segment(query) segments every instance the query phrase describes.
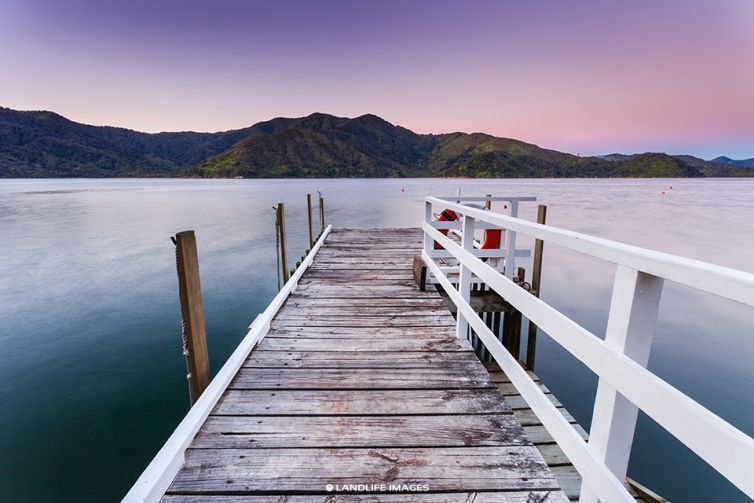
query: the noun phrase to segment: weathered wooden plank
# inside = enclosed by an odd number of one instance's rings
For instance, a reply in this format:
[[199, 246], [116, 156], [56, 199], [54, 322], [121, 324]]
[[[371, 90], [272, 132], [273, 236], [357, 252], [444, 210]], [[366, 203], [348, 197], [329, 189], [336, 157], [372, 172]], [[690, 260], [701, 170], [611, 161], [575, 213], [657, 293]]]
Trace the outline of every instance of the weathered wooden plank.
[[285, 309], [332, 307], [345, 307], [356, 310], [373, 307], [378, 308], [388, 308], [392, 307], [399, 308], [446, 309], [446, 305], [441, 299], [426, 296], [417, 298], [411, 297], [350, 298], [342, 297], [338, 298], [310, 297], [299, 296], [294, 293], [285, 304]]
[[288, 369], [255, 368], [241, 368], [228, 389], [437, 389], [460, 388], [487, 388], [495, 386], [481, 367], [460, 370], [456, 369], [425, 368], [415, 369]]
[[[537, 426], [524, 426], [524, 430], [531, 441], [535, 444], [556, 443], [552, 437], [543, 426], [539, 425]], [[586, 440], [588, 439], [588, 434], [579, 424], [573, 424], [574, 429]]]
[[506, 415], [403, 416], [320, 416], [316, 417], [298, 416], [209, 416], [192, 443], [192, 448], [236, 449], [251, 448], [268, 448], [421, 447], [506, 446], [531, 445], [514, 416]]
[[330, 253], [347, 253], [352, 251], [365, 254], [372, 253], [378, 254], [392, 252], [404, 252], [411, 249], [415, 252], [422, 247], [421, 239], [409, 238], [403, 240], [399, 238], [390, 237], [380, 241], [380, 243], [369, 242], [368, 240], [362, 239], [350, 241], [338, 241], [334, 240], [327, 242], [323, 249]]
[[[507, 375], [501, 371], [500, 372], [490, 371], [490, 375], [493, 382], [502, 383], [509, 383], [511, 382]], [[536, 382], [540, 382], [539, 377], [531, 371], [527, 371], [527, 374]]]
[[419, 493], [403, 494], [397, 493], [345, 494], [266, 496], [256, 496], [198, 495], [168, 495], [163, 498], [163, 503], [295, 503], [444, 503], [568, 503], [568, 499], [562, 491], [505, 491], [507, 492], [461, 493]]
[[425, 352], [373, 351], [277, 351], [259, 350], [253, 352], [243, 365], [244, 367], [297, 368], [448, 368], [453, 367], [461, 369], [473, 365], [477, 359], [476, 355], [472, 352]]
[[375, 271], [356, 269], [337, 271], [315, 267], [311, 267], [305, 274], [302, 279], [304, 278], [308, 280], [321, 279], [326, 280], [342, 278], [348, 278], [354, 280], [370, 281], [380, 279], [399, 279], [397, 280], [411, 279], [411, 273], [404, 270], [393, 270]]
[[299, 281], [299, 288], [314, 286], [321, 288], [325, 288], [329, 287], [340, 288], [346, 286], [368, 288], [392, 286], [398, 288], [411, 287], [414, 283], [412, 278], [404, 277], [400, 278], [392, 277], [384, 277], [368, 279], [348, 276], [342, 276], [317, 277], [303, 278]]
[[347, 255], [343, 254], [336, 255], [331, 255], [318, 257], [318, 264], [337, 263], [378, 263], [382, 265], [395, 264], [396, 267], [404, 267], [408, 263], [412, 263], [412, 257], [407, 254], [398, 256], [393, 254], [389, 255]]
[[314, 316], [306, 317], [286, 316], [277, 318], [273, 321], [271, 325], [277, 328], [293, 326], [304, 326], [309, 327], [313, 326], [328, 327], [373, 327], [377, 328], [382, 327], [427, 327], [431, 326], [442, 327], [449, 327], [454, 326], [453, 317], [437, 316], [432, 316], [410, 317], [403, 316], [387, 317], [360, 317], [352, 316], [348, 317], [326, 316]]
[[350, 390], [346, 391], [318, 390], [295, 391], [285, 390], [264, 391], [256, 390], [226, 390], [212, 414], [231, 415], [398, 415], [414, 414], [418, 415], [437, 414], [510, 414], [511, 410], [500, 394], [495, 389], [483, 388], [477, 389], [443, 390]]
[[[498, 389], [505, 395], [511, 395], [518, 394], [518, 391], [512, 383], [509, 382], [505, 383], [497, 383]], [[550, 391], [546, 386], [540, 383], [538, 386], [545, 393], [549, 393]]]
[[408, 335], [405, 327], [307, 327], [297, 326], [299, 327], [290, 327], [272, 328], [268, 334], [268, 338], [353, 338], [382, 339], [397, 338], [402, 339], [409, 337], [416, 339], [447, 339], [454, 336], [453, 327], [413, 327]]
[[187, 449], [184, 465], [167, 492], [217, 492], [238, 494], [258, 492], [278, 494], [307, 492], [325, 494], [327, 484], [427, 484], [430, 491], [463, 491], [522, 490], [531, 489], [558, 490], [559, 486], [535, 447], [527, 446], [508, 447], [420, 448], [330, 449]]
[[334, 295], [338, 297], [349, 297], [357, 292], [363, 292], [362, 297], [404, 297], [408, 296], [422, 298], [422, 297], [437, 298], [438, 293], [430, 291], [420, 291], [416, 285], [407, 283], [399, 287], [395, 285], [366, 284], [339, 285], [341, 284], [310, 283], [302, 282], [296, 287], [296, 295], [305, 295], [305, 292], [316, 292], [320, 294], [327, 294]]
[[537, 447], [548, 465], [549, 466], [559, 466], [570, 465], [572, 464], [560, 447], [556, 444], [539, 444]]
[[[525, 409], [519, 409], [515, 410], [515, 414], [517, 418], [522, 425], [527, 426], [541, 425], [543, 423], [541, 421], [529, 407]], [[557, 409], [567, 419], [569, 423], [574, 424], [578, 422], [565, 408], [561, 407]]]
[[[331, 339], [319, 338], [280, 338], [267, 336], [259, 345], [258, 349], [262, 350], [285, 351], [405, 351], [409, 352], [466, 351], [473, 351], [471, 345], [465, 340], [445, 338], [439, 339], [401, 339], [335, 338]], [[477, 370], [484, 370], [479, 366]]]
[[[520, 394], [515, 394], [513, 395], [505, 395], [505, 399], [508, 404], [515, 410], [531, 408], [521, 396]], [[561, 407], [563, 406], [555, 396], [551, 393], [547, 393], [545, 396], [557, 407]]]
[[352, 259], [364, 259], [379, 258], [388, 259], [395, 258], [403, 260], [416, 254], [416, 249], [373, 250], [349, 249], [332, 250], [334, 249], [323, 248], [318, 254], [318, 258], [324, 259], [340, 257]]
[[371, 271], [382, 271], [386, 268], [406, 267], [407, 263], [406, 261], [385, 263], [386, 262], [376, 262], [362, 260], [356, 261], [342, 261], [335, 259], [318, 262], [316, 268], [320, 271], [331, 271], [336, 272], [348, 270], [356, 270], [364, 272]]
[[444, 312], [439, 309], [405, 308], [374, 308], [373, 309], [360, 307], [355, 309], [342, 308], [332, 308], [327, 312], [318, 312], [323, 310], [319, 308], [307, 309], [288, 309], [275, 318], [276, 320], [295, 319], [320, 319], [325, 320], [340, 319], [344, 320], [377, 319], [391, 320], [395, 318], [409, 317], [420, 318], [425, 321], [431, 322], [435, 322], [439, 320], [452, 323], [455, 319], [446, 311]]
[[394, 287], [385, 285], [378, 285], [370, 288], [360, 288], [353, 286], [345, 286], [341, 288], [316, 287], [310, 286], [303, 287], [296, 291], [297, 295], [303, 297], [311, 297], [346, 298], [359, 296], [362, 298], [382, 298], [389, 297], [404, 298], [408, 297], [427, 298], [434, 298], [434, 294], [420, 291], [416, 288], [415, 290], [403, 289], [396, 291]]
[[407, 306], [403, 307], [397, 306], [318, 306], [309, 307], [286, 305], [286, 310], [285, 317], [310, 317], [315, 316], [330, 317], [334, 316], [351, 317], [377, 317], [412, 316], [416, 317], [429, 316], [446, 316], [452, 318], [448, 313], [447, 309], [441, 306], [432, 307], [416, 306]]

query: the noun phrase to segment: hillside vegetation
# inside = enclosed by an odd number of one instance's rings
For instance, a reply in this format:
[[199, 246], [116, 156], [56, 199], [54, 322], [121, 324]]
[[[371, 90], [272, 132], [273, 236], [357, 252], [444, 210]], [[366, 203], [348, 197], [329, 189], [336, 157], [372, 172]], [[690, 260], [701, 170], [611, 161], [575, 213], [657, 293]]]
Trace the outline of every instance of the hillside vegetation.
[[543, 148], [514, 139], [501, 138], [481, 133], [418, 134], [370, 114], [352, 119], [317, 113], [303, 118], [278, 118], [243, 129], [214, 133], [183, 132], [148, 134], [121, 128], [92, 126], [77, 123], [51, 112], [23, 112], [0, 108], [0, 177], [126, 177], [169, 176], [266, 178], [273, 177], [664, 177], [753, 176], [754, 170], [729, 164], [708, 162], [691, 156], [672, 156], [660, 153], [630, 155], [614, 154], [602, 157], [582, 157]]

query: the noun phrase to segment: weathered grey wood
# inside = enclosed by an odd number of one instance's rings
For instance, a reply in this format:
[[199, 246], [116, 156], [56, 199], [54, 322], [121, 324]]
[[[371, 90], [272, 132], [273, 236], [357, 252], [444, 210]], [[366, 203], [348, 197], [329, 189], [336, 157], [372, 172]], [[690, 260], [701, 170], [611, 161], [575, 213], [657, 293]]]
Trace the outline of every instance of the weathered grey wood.
[[341, 314], [336, 314], [337, 309], [327, 313], [316, 314], [316, 308], [307, 312], [294, 312], [276, 317], [277, 324], [294, 324], [289, 322], [304, 322], [305, 326], [361, 326], [392, 326], [397, 323], [401, 326], [421, 327], [432, 326], [443, 326], [450, 325], [453, 317], [448, 314], [443, 314], [433, 310], [429, 311], [416, 309], [412, 310], [403, 310], [397, 313], [386, 314], [367, 312], [360, 313], [354, 312], [345, 312]]
[[562, 491], [507, 491], [501, 492], [467, 493], [418, 493], [406, 494], [396, 493], [346, 494], [263, 496], [192, 495], [168, 495], [163, 498], [163, 503], [295, 503], [447, 503], [568, 503], [568, 499]]
[[183, 334], [189, 375], [190, 391], [190, 399], [192, 404], [196, 401], [210, 383], [211, 378], [206, 338], [197, 246], [194, 231], [179, 232], [175, 237], [177, 274], [179, 282], [179, 295], [183, 325]]
[[[493, 372], [494, 381], [477, 359], [468, 341], [455, 339], [455, 322], [434, 287], [422, 293], [412, 280], [412, 258], [424, 242], [421, 230], [332, 230], [315, 261], [273, 321], [269, 332], [248, 357], [185, 453], [185, 462], [170, 488], [164, 501], [283, 501], [424, 502], [457, 501], [529, 503], [567, 501], [540, 452], [532, 445], [501, 391], [515, 393], [504, 374]], [[427, 483], [430, 493], [362, 494], [329, 494], [327, 484], [381, 484]], [[526, 408], [516, 412], [532, 428], [541, 427]], [[560, 460], [552, 444], [544, 443], [550, 460]]]
[[352, 316], [348, 317], [328, 316], [317, 316], [305, 317], [287, 316], [274, 319], [271, 325], [277, 328], [286, 327], [295, 327], [299, 326], [310, 327], [318, 326], [323, 327], [372, 327], [376, 328], [385, 327], [414, 327], [418, 328], [431, 327], [446, 327], [451, 325], [452, 317], [438, 316], [420, 316], [408, 317], [404, 316], [384, 317], [360, 317]]
[[[510, 383], [511, 381], [504, 372], [500, 371], [489, 371], [490, 376], [493, 382], [500, 383]], [[539, 377], [531, 371], [526, 371], [530, 378], [536, 382], [540, 382]], [[489, 368], [486, 363], [484, 368]]]
[[278, 351], [258, 350], [252, 353], [243, 366], [247, 367], [296, 368], [449, 368], [453, 367], [464, 368], [474, 364], [477, 357], [473, 352], [412, 352], [389, 351], [380, 352], [363, 351]]
[[[505, 395], [509, 395], [518, 394], [518, 391], [512, 383], [497, 383], [498, 389]], [[543, 384], [538, 384], [541, 390], [546, 393], [551, 391]]]
[[[544, 460], [557, 476], [569, 498], [574, 501], [579, 500], [581, 478], [566, 455], [542, 425], [541, 421], [533, 412], [519, 394], [505, 395], [506, 404], [511, 407], [514, 415], [522, 426], [528, 439], [533, 442], [540, 452]], [[640, 490], [644, 487], [627, 479], [625, 486], [639, 503], [658, 503], [665, 500], [651, 492], [645, 494]], [[494, 382], [505, 391], [510, 391], [510, 381], [495, 361], [484, 364]], [[547, 390], [546, 395], [553, 403], [584, 440], [588, 440], [588, 434], [551, 393]], [[535, 382], [541, 382], [531, 369], [526, 372]]]
[[282, 316], [287, 318], [322, 316], [330, 317], [334, 316], [349, 317], [382, 317], [417, 316], [421, 317], [426, 316], [439, 316], [452, 318], [442, 306], [407, 306], [403, 307], [397, 306], [330, 306], [323, 305], [317, 306], [295, 306], [291, 304], [286, 306], [292, 308]]
[[363, 298], [371, 298], [375, 297], [380, 298], [393, 296], [398, 297], [421, 297], [434, 298], [434, 295], [428, 291], [421, 291], [414, 285], [407, 287], [401, 287], [402, 291], [398, 294], [394, 285], [377, 285], [365, 287], [361, 287], [357, 285], [309, 285], [300, 285], [295, 292], [299, 296], [312, 296], [323, 297], [346, 298], [352, 296], [359, 296]]
[[[348, 338], [385, 339], [389, 338], [406, 339], [406, 327], [310, 327], [298, 326], [290, 327], [272, 328], [268, 334], [268, 338]], [[450, 327], [412, 327], [410, 336], [414, 339], [445, 339], [449, 334]]]
[[319, 211], [320, 215], [321, 231], [325, 231], [324, 230], [326, 226], [325, 217], [324, 202], [324, 198], [321, 192], [319, 195]]
[[[523, 426], [542, 425], [541, 421], [531, 409], [527, 408], [528, 409], [521, 409], [515, 410], [515, 416]], [[558, 409], [561, 414], [567, 419], [569, 423], [573, 424], [577, 423], [576, 419], [564, 408], [560, 407]]]
[[326, 493], [326, 484], [428, 484], [432, 491], [462, 491], [474, 486], [477, 491], [537, 489], [557, 490], [559, 486], [535, 447], [518, 446], [512, 447], [422, 448], [324, 449], [187, 449], [184, 465], [167, 492], [263, 492], [270, 494], [305, 492]]
[[305, 297], [294, 294], [288, 300], [285, 305], [286, 308], [307, 308], [330, 307], [342, 307], [355, 310], [372, 307], [386, 308], [390, 307], [405, 308], [440, 309], [444, 309], [444, 304], [442, 300], [431, 297], [416, 298], [408, 297], [355, 298], [351, 298], [341, 297], [337, 298]]
[[317, 338], [285, 338], [267, 337], [257, 346], [261, 350], [290, 351], [405, 351], [409, 352], [424, 351], [473, 351], [472, 347], [466, 340], [430, 339], [410, 339], [354, 338], [350, 339], [342, 338], [333, 339]]
[[379, 286], [391, 286], [396, 287], [411, 286], [415, 285], [412, 278], [408, 277], [396, 278], [387, 276], [379, 276], [370, 279], [354, 277], [347, 275], [341, 276], [337, 275], [328, 277], [310, 277], [306, 276], [299, 281], [299, 287], [312, 286], [317, 286], [322, 288], [329, 287], [334, 287], [339, 288], [345, 285], [351, 286], [362, 287], [361, 283], [368, 281], [368, 288]]
[[370, 281], [382, 279], [410, 280], [413, 276], [401, 270], [395, 271], [375, 271], [356, 269], [341, 271], [333, 271], [328, 269], [318, 268], [312, 268], [304, 274], [304, 279], [309, 280], [317, 279], [328, 280], [343, 278], [347, 278], [356, 281]]
[[318, 390], [295, 391], [285, 390], [262, 391], [256, 390], [226, 390], [212, 414], [231, 415], [405, 415], [413, 414], [420, 415], [434, 414], [438, 415], [461, 414], [508, 414], [512, 411], [500, 394], [494, 389], [484, 388], [480, 389], [440, 390], [350, 390], [346, 391]]
[[287, 282], [290, 277], [287, 259], [287, 248], [286, 237], [285, 222], [284, 203], [278, 203], [277, 210], [277, 222], [279, 235], [280, 259], [282, 268], [283, 282]]
[[[520, 394], [515, 394], [513, 395], [505, 395], [506, 402], [512, 409], [517, 410], [530, 408], [529, 406], [521, 396]], [[557, 407], [562, 407], [562, 405], [556, 397], [551, 393], [547, 393], [545, 396]]]
[[295, 416], [252, 417], [244, 416], [209, 416], [192, 443], [193, 448], [235, 449], [254, 448], [406, 447], [503, 446], [531, 445], [514, 416], [510, 415], [392, 416], [321, 416], [317, 417]]
[[227, 389], [443, 389], [466, 388], [487, 388], [494, 387], [485, 372], [474, 369], [445, 369], [435, 368], [391, 369], [281, 369], [246, 367], [240, 369]]

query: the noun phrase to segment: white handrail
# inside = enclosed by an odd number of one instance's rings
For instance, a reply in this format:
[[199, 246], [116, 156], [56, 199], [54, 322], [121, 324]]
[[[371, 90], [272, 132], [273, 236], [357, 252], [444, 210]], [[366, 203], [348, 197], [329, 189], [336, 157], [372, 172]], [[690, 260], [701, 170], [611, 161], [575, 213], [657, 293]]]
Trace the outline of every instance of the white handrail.
[[634, 269], [749, 305], [754, 307], [754, 274], [644, 248], [532, 222], [496, 213], [474, 209], [451, 201], [428, 196], [427, 202], [445, 207], [484, 222], [495, 224], [502, 228], [525, 234], [532, 237], [617, 264], [625, 265]]
[[247, 334], [184, 418], [123, 499], [121, 503], [146, 503], [159, 502], [183, 464], [185, 451], [231, 381], [256, 344], [265, 337], [270, 327], [270, 323], [290, 294], [294, 291], [301, 277], [311, 264], [316, 254], [332, 228], [328, 226], [304, 260], [265, 310], [252, 323]]
[[[437, 204], [463, 215], [464, 220], [486, 222], [613, 262], [619, 265], [609, 322], [614, 337], [628, 337], [630, 343], [622, 345], [609, 337], [604, 341], [522, 288], [475, 256], [473, 252], [441, 234], [426, 218], [424, 223], [425, 243], [424, 261], [455, 303], [459, 313], [477, 334], [583, 477], [586, 488], [581, 497], [586, 501], [615, 501], [616, 495], [603, 478], [607, 469], [619, 485], [623, 479], [633, 436], [637, 406], [748, 495], [754, 497], [754, 480], [751, 476], [751, 468], [754, 464], [754, 440], [650, 372], [645, 367], [651, 341], [662, 279], [669, 279], [749, 305], [754, 305], [754, 275], [701, 262], [474, 209], [437, 198], [426, 198], [427, 205]], [[426, 251], [426, 243], [436, 240], [467, 269], [496, 292], [599, 376], [600, 386], [589, 444], [575, 442], [572, 432], [564, 432], [560, 418], [554, 418], [545, 396], [483, 323], [464, 299], [464, 292], [455, 290], [443, 271]], [[647, 294], [646, 284], [654, 285], [648, 300], [642, 300]], [[590, 461], [592, 457], [597, 459], [599, 468]], [[613, 438], [620, 431], [625, 438]], [[733, 291], [723, 289], [733, 284]]]
[[458, 309], [458, 318], [464, 317], [492, 355], [516, 388], [524, 398], [551, 435], [555, 438], [566, 455], [580, 473], [595, 473], [592, 483], [606, 501], [623, 501], [627, 503], [636, 503], [634, 499], [605, 465], [597, 459], [576, 430], [558, 410], [515, 359], [505, 348], [455, 288], [430, 257], [424, 254], [423, 258], [429, 269], [436, 277]]

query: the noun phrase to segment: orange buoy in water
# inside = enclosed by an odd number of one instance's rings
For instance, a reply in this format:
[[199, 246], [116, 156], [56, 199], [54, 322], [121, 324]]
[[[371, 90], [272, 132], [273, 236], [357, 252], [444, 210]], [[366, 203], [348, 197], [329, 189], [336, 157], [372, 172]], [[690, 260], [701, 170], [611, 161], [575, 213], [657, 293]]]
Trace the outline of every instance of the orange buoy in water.
[[[438, 221], [455, 221], [458, 219], [458, 215], [452, 210], [444, 209], [438, 218]], [[444, 249], [436, 240], [434, 243], [434, 249]], [[448, 235], [449, 231], [448, 229], [440, 229], [439, 232], [446, 236]]]

